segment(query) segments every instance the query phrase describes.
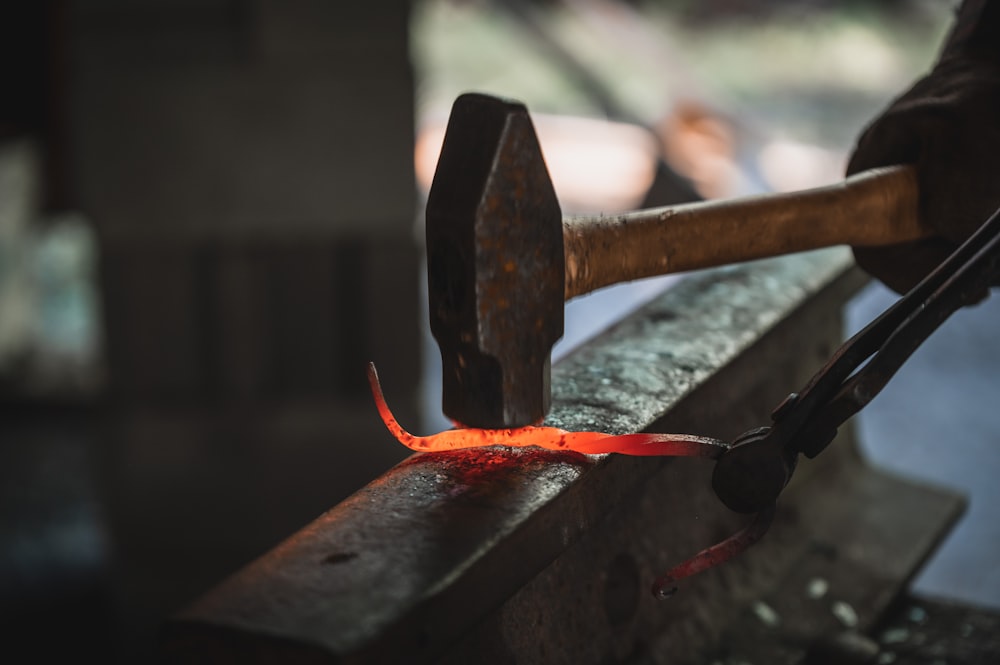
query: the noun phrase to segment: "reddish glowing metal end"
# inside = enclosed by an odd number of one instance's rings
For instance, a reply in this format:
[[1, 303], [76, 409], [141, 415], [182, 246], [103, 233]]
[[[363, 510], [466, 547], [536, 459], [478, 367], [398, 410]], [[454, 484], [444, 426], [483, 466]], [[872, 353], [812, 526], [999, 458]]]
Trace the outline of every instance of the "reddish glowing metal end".
[[752, 522], [745, 528], [721, 542], [707, 548], [661, 575], [653, 584], [652, 591], [654, 597], [662, 600], [672, 596], [677, 592], [676, 582], [722, 564], [741, 554], [754, 544], [766, 533], [772, 522], [775, 512], [775, 506], [771, 507], [757, 514]]

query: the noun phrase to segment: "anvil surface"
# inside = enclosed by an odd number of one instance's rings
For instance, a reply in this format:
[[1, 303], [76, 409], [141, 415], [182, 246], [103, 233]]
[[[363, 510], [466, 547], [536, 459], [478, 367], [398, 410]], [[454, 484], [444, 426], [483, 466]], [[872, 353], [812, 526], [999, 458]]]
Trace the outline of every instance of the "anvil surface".
[[[289, 663], [462, 662], [724, 662], [731, 657], [753, 662], [798, 663], [811, 644], [837, 632], [870, 630], [963, 510], [960, 496], [890, 477], [866, 465], [856, 453], [850, 427], [816, 460], [803, 464], [779, 503], [779, 516], [767, 537], [737, 561], [689, 580], [672, 600], [656, 601], [647, 590], [656, 574], [736, 530], [745, 520], [723, 509], [710, 490], [711, 464], [705, 460], [634, 458], [498, 448], [412, 456], [228, 579], [171, 619], [165, 630], [164, 651], [174, 662], [284, 662]], [[840, 343], [842, 304], [866, 281], [839, 248], [693, 274], [553, 367], [553, 408], [547, 424], [571, 430], [664, 431], [701, 434], [726, 439], [765, 422], [770, 409], [790, 390], [798, 389]], [[827, 588], [821, 595], [807, 593], [820, 580]]]

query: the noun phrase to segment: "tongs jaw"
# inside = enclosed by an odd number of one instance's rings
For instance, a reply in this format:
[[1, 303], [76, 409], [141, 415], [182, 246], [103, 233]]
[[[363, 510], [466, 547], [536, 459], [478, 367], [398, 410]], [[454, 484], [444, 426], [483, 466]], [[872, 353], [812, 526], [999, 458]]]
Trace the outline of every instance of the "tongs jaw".
[[811, 459], [822, 452], [836, 436], [838, 428], [871, 401], [926, 338], [956, 310], [984, 299], [1000, 274], [1000, 213], [999, 209], [965, 242], [919, 284], [841, 346], [799, 393], [791, 393], [772, 413], [772, 425], [748, 431], [736, 439], [730, 449], [717, 462], [713, 477], [713, 488], [723, 503], [736, 512], [755, 513], [772, 506], [792, 476], [800, 453]]

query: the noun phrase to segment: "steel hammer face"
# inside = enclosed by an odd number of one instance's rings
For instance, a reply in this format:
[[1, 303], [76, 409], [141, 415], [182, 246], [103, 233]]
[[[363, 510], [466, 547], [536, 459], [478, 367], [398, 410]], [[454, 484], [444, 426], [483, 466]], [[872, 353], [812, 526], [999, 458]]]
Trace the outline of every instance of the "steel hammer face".
[[565, 264], [561, 212], [527, 108], [519, 103], [479, 94], [464, 94], [454, 102], [426, 208], [426, 234], [430, 327], [442, 353], [443, 411], [451, 419], [465, 426], [496, 429], [539, 423], [549, 411], [551, 350], [563, 333]]

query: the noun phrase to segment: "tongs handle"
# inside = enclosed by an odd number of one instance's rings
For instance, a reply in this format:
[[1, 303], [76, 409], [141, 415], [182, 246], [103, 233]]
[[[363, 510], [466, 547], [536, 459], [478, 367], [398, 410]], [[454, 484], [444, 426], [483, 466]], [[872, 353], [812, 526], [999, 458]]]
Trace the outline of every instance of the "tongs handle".
[[934, 331], [957, 310], [982, 300], [1000, 273], [1000, 210], [997, 210], [981, 227], [920, 283], [845, 343], [803, 391], [803, 395], [816, 392], [816, 408], [804, 412], [804, 421], [796, 428], [797, 432], [787, 443], [792, 451], [815, 457], [830, 442], [814, 435], [835, 429], [862, 409], [879, 393], [905, 362]]
[[956, 310], [982, 300], [1000, 273], [1000, 213], [999, 209], [982, 226], [921, 282], [841, 346], [800, 392], [791, 394], [772, 413], [773, 426], [750, 431], [737, 439], [731, 449], [718, 460], [713, 478], [713, 486], [720, 499], [736, 512], [756, 512], [773, 503], [791, 477], [799, 452], [811, 458], [817, 455], [833, 440], [839, 427], [871, 401], [919, 346]]

